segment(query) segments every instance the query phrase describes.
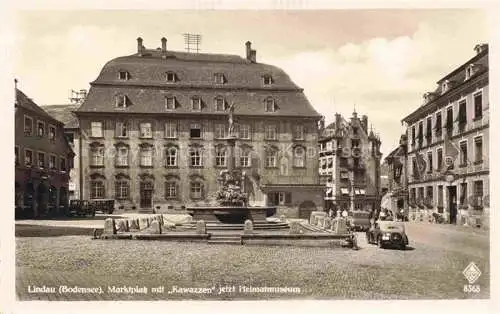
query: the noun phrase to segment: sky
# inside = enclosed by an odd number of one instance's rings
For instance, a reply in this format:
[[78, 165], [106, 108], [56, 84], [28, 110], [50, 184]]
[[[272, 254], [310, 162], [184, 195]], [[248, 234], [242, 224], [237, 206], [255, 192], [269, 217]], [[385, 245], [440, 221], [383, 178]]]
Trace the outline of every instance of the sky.
[[296, 84], [303, 88], [306, 96], [317, 111], [324, 115], [327, 123], [332, 121], [337, 111], [347, 118], [351, 116], [354, 108], [359, 115], [366, 114], [374, 129], [381, 137], [384, 156], [396, 146], [403, 130], [401, 119], [422, 105], [422, 94], [434, 90], [439, 79], [475, 55], [474, 45], [489, 41], [487, 12], [476, 9], [425, 9], [399, 10], [377, 9], [379, 10], [237, 11], [115, 11], [110, 10], [90, 11], [22, 11], [15, 14], [14, 52], [13, 70], [19, 81], [19, 88], [40, 105], [68, 103], [70, 89], [88, 89], [106, 62], [116, 57], [136, 53], [136, 37], [142, 37], [147, 48], [161, 47], [160, 37], [167, 37], [169, 50], [184, 51], [183, 33], [193, 33], [202, 35], [201, 51], [208, 53], [224, 53], [245, 56], [245, 42], [249, 40], [257, 53], [257, 61], [278, 66], [285, 70]]

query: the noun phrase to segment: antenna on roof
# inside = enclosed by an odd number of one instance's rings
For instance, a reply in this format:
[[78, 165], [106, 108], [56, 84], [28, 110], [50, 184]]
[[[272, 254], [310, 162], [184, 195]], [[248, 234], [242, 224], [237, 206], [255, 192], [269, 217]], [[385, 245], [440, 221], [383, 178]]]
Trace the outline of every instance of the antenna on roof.
[[194, 52], [198, 53], [200, 49], [199, 47], [201, 43], [202, 36], [198, 34], [193, 34], [185, 33], [183, 34], [185, 43], [185, 48], [187, 52], [196, 51]]

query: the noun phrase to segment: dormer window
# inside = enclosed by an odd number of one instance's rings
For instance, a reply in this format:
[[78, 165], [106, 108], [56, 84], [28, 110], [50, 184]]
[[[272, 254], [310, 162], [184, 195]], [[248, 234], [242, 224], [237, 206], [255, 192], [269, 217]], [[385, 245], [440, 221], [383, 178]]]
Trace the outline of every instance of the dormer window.
[[174, 110], [176, 106], [176, 98], [173, 96], [166, 96], [165, 99], [165, 109], [168, 110]]
[[117, 95], [115, 98], [115, 104], [117, 108], [126, 108], [128, 106], [129, 102], [127, 96], [123, 95]]
[[218, 84], [222, 84], [226, 83], [226, 79], [223, 73], [215, 73], [214, 75], [215, 83]]
[[266, 85], [271, 85], [273, 82], [272, 76], [270, 75], [264, 75], [263, 78], [263, 84]]
[[447, 80], [442, 83], [442, 88], [441, 93], [443, 94], [450, 90], [453, 86], [452, 85], [453, 82], [449, 80]]
[[201, 102], [201, 98], [197, 96], [196, 96], [191, 99], [192, 109], [194, 111], [201, 111], [202, 104]]
[[118, 76], [119, 80], [129, 80], [130, 78], [129, 72], [125, 71], [119, 71], [119, 75]]
[[173, 72], [167, 72], [166, 75], [166, 81], [169, 82], [174, 82], [178, 81], [177, 75]]
[[271, 97], [267, 97], [265, 101], [265, 108], [266, 112], [274, 112], [276, 111], [276, 107], [275, 100]]
[[224, 97], [220, 96], [219, 96], [215, 98], [215, 103], [216, 111], [225, 111], [226, 109], [226, 103]]

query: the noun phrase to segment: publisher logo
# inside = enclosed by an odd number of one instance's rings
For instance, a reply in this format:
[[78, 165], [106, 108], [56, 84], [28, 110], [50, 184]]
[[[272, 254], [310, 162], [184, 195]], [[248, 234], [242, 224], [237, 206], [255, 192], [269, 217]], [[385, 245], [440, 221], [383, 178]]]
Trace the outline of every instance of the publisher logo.
[[477, 280], [481, 275], [482, 274], [480, 270], [475, 264], [476, 263], [472, 262], [464, 269], [463, 273], [466, 279], [468, 280], [469, 284], [472, 284], [477, 281]]

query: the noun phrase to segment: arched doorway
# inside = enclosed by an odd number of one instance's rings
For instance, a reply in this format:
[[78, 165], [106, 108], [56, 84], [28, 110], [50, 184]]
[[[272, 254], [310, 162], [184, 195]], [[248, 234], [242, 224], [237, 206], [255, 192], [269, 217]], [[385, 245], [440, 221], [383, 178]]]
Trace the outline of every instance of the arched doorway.
[[33, 183], [30, 182], [26, 184], [26, 186], [23, 197], [23, 206], [22, 215], [25, 217], [33, 217], [34, 215], [34, 208], [33, 204], [34, 196], [35, 191]]
[[37, 189], [37, 205], [38, 209], [37, 214], [39, 216], [43, 216], [47, 214], [48, 204], [48, 189], [42, 181], [38, 186]]
[[152, 208], [153, 187], [153, 183], [150, 181], [142, 181], [144, 182], [140, 182], [140, 208], [143, 209], [147, 209]]
[[309, 219], [312, 212], [316, 210], [316, 206], [314, 202], [309, 200], [306, 200], [299, 205], [299, 218], [302, 219]]

